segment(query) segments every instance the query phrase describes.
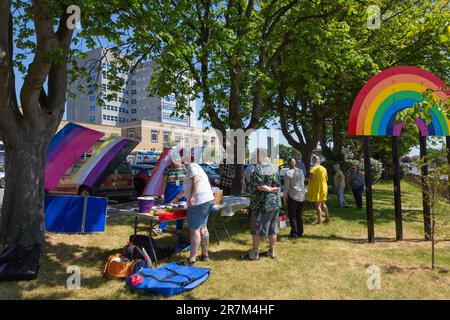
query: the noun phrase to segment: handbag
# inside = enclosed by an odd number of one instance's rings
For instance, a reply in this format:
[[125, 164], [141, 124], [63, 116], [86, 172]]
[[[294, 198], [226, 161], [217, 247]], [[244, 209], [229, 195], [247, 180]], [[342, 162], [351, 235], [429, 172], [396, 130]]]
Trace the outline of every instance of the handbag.
[[137, 272], [142, 269], [147, 267], [147, 263], [143, 260], [140, 259], [130, 260], [121, 254], [116, 254], [109, 257], [104, 269], [103, 275], [109, 279], [124, 279]]
[[5, 281], [33, 280], [37, 278], [39, 270], [39, 262], [41, 251], [41, 244], [31, 246], [13, 245], [6, 246], [0, 254], [0, 282]]

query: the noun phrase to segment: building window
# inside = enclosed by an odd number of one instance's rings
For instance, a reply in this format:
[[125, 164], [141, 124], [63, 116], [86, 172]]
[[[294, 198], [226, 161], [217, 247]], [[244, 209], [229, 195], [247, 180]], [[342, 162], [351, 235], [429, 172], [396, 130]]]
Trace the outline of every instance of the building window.
[[91, 113], [93, 111], [95, 111], [95, 105], [91, 105], [89, 109], [90, 109]]
[[190, 146], [190, 137], [189, 135], [185, 135], [184, 140], [184, 142], [186, 146]]
[[95, 96], [91, 96], [93, 95], [89, 96], [89, 100], [92, 101], [96, 100], [95, 99]]
[[90, 122], [95, 122], [96, 120], [95, 116], [90, 116], [89, 119]]
[[137, 93], [137, 90], [133, 89], [131, 92], [132, 96], [133, 95]]
[[127, 132], [127, 137], [130, 139], [134, 139], [135, 137], [135, 130], [133, 127], [132, 129], [128, 129]]
[[131, 112], [133, 114], [137, 113], [137, 109], [132, 109]]
[[203, 146], [207, 146], [208, 144], [208, 140], [207, 139], [203, 139]]
[[132, 99], [131, 102], [132, 105], [137, 103], [137, 100], [136, 99]]
[[136, 80], [132, 80], [131, 83], [131, 85], [136, 85]]
[[106, 116], [107, 115], [103, 114], [103, 120], [106, 120]]
[[215, 146], [215, 137], [211, 137], [211, 145], [214, 146]]
[[199, 145], [199, 138], [200, 137], [196, 136], [194, 138], [194, 143], [195, 147], [198, 147]]
[[162, 108], [163, 110], [172, 111], [175, 109], [175, 105], [168, 103], [163, 102], [162, 104]]
[[176, 145], [180, 144], [181, 140], [181, 135], [179, 134], [175, 134], [174, 138], [175, 144], [178, 144]]
[[158, 130], [151, 130], [151, 139], [152, 143], [157, 143], [158, 141]]
[[173, 102], [177, 102], [176, 101], [175, 95], [169, 95], [163, 98], [165, 99], [165, 100]]
[[168, 131], [164, 131], [163, 134], [163, 141], [165, 145], [168, 145], [170, 142], [170, 132]]

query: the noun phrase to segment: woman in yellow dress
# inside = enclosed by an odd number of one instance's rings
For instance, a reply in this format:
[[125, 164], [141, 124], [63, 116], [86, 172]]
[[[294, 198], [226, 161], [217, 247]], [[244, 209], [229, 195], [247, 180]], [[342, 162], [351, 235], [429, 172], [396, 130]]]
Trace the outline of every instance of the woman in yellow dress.
[[312, 166], [310, 172], [307, 195], [306, 198], [308, 202], [314, 202], [317, 216], [317, 224], [322, 224], [322, 213], [326, 214], [325, 215], [325, 222], [329, 221], [329, 214], [328, 209], [326, 203], [328, 192], [328, 187], [327, 183], [328, 179], [328, 176], [326, 168], [320, 165], [320, 158], [313, 154], [312, 159]]

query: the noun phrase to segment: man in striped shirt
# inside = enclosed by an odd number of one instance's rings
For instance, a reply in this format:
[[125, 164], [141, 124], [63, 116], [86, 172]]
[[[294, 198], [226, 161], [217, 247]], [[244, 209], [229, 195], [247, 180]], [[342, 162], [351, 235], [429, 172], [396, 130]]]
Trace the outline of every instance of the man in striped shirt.
[[[165, 170], [163, 174], [163, 180], [162, 187], [163, 193], [161, 196], [161, 200], [165, 203], [169, 203], [177, 197], [182, 191], [185, 178], [186, 174], [186, 170], [185, 166], [181, 162], [181, 157], [179, 162], [177, 158], [173, 157], [173, 163], [168, 166]], [[180, 231], [183, 226], [183, 220], [177, 220], [176, 229]], [[160, 223], [161, 230], [167, 230], [167, 222]], [[183, 200], [182, 198], [177, 200]]]

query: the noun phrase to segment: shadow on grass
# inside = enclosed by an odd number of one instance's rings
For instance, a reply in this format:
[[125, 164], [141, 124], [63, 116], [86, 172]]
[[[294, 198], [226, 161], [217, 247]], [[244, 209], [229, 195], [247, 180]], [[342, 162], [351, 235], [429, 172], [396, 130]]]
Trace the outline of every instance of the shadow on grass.
[[[41, 257], [39, 274], [37, 280], [26, 282], [9, 282], [0, 284], [0, 288], [6, 291], [0, 290], [0, 298], [9, 299], [24, 299], [24, 291], [30, 291], [37, 290], [45, 293], [35, 295], [35, 299], [58, 299], [71, 298], [73, 291], [66, 288], [67, 279], [71, 274], [66, 272], [68, 266], [76, 266], [80, 267], [81, 273], [81, 287], [90, 289], [102, 287], [107, 280], [102, 277], [102, 274], [105, 262], [110, 255], [116, 253], [117, 249], [107, 250], [96, 247], [85, 247], [77, 245], [61, 243], [53, 244], [47, 242], [44, 247]], [[83, 269], [94, 269], [98, 270], [98, 274], [90, 277], [83, 276]], [[46, 293], [46, 288], [60, 287], [65, 288], [59, 292]]]

